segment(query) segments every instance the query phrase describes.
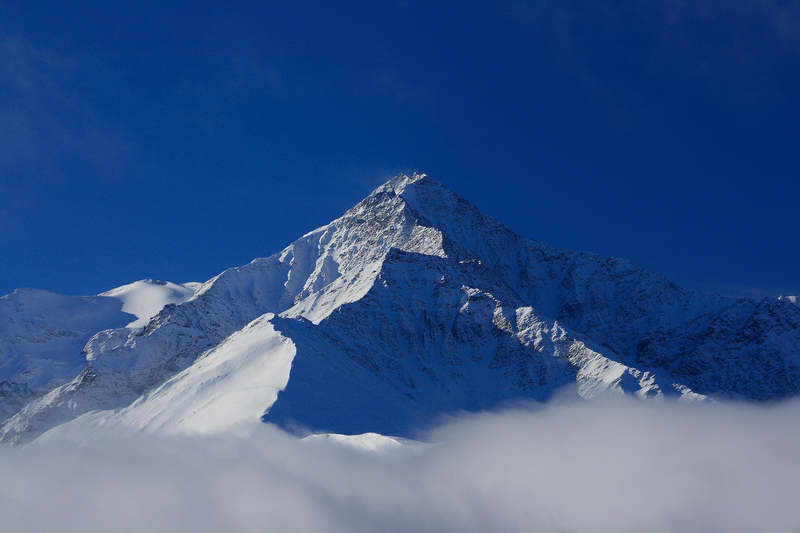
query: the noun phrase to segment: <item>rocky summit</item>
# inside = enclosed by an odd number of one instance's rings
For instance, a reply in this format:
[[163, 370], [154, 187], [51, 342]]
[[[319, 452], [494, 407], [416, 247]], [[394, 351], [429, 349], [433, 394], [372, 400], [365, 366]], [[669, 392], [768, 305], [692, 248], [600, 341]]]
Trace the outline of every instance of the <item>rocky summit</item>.
[[558, 391], [588, 399], [607, 393], [697, 401], [712, 399], [780, 400], [800, 393], [800, 310], [795, 299], [734, 299], [685, 289], [626, 260], [563, 250], [518, 235], [427, 175], [414, 173], [389, 180], [336, 220], [299, 238], [280, 252], [225, 271], [204, 283], [178, 284], [145, 280], [89, 297], [70, 297], [39, 291], [17, 291], [0, 299], [0, 436], [5, 443], [23, 443], [66, 423], [86, 431], [97, 425], [120, 425], [148, 431], [196, 434], [230, 430], [266, 421], [300, 432], [377, 433], [410, 437], [448, 412], [479, 410], [522, 399], [547, 401]]

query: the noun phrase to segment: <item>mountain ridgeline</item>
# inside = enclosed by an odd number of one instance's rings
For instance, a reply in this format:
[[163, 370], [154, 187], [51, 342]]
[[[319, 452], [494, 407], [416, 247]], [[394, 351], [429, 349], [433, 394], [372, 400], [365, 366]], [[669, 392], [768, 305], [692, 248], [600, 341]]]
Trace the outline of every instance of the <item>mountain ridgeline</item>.
[[[409, 436], [449, 411], [484, 409], [521, 398], [545, 401], [564, 387], [586, 400], [608, 391], [647, 398], [780, 400], [800, 393], [800, 309], [792, 299], [733, 299], [684, 289], [625, 260], [562, 250], [519, 236], [428, 176], [416, 174], [389, 180], [338, 219], [301, 237], [277, 254], [229, 269], [202, 284], [170, 285], [174, 294], [155, 315], [132, 315], [113, 296], [138, 294], [133, 288], [71, 302], [94, 310], [79, 327], [59, 326], [60, 315], [25, 322], [28, 344], [13, 343], [19, 329], [7, 326], [25, 316], [0, 299], [0, 313], [12, 317], [0, 329], [0, 434], [3, 442], [23, 443], [65, 422], [89, 432], [94, 424], [117, 424], [149, 431], [204, 433], [267, 421], [300, 431], [367, 432]], [[67, 361], [57, 379], [45, 379], [53, 361]], [[51, 306], [37, 306], [35, 316], [47, 317]], [[63, 333], [70, 342], [47, 343]]]

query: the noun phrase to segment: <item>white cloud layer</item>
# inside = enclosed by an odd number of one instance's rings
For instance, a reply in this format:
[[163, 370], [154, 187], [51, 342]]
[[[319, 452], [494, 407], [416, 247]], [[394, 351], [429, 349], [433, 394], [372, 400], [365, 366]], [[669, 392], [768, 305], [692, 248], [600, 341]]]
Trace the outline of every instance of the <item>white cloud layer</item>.
[[427, 436], [435, 445], [406, 447], [381, 453], [357, 451], [325, 441], [302, 442], [266, 424], [249, 438], [217, 438], [165, 439], [139, 435], [102, 435], [89, 443], [63, 433], [41, 444], [0, 451], [0, 512], [4, 531], [438, 531], [638, 532], [643, 531], [800, 531], [796, 489], [800, 472], [800, 402], [766, 408], [741, 405], [693, 405], [609, 400], [593, 403], [561, 404], [542, 408], [528, 407], [454, 418]]

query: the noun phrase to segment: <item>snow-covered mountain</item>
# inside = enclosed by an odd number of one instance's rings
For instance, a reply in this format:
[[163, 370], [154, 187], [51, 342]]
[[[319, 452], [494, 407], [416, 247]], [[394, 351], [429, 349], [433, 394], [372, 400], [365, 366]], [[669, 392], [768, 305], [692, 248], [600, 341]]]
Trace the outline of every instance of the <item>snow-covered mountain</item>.
[[[130, 285], [104, 294], [124, 303], [117, 309], [137, 315], [114, 329], [97, 328], [83, 348], [86, 363], [73, 380], [27, 398], [27, 403], [1, 425], [0, 440], [21, 443], [70, 420], [85, 426], [117, 424], [153, 431], [200, 433], [232, 430], [265, 420], [294, 428], [349, 433], [409, 435], [447, 411], [481, 409], [519, 398], [546, 400], [558, 389], [571, 384], [578, 395], [588, 399], [606, 390], [645, 397], [781, 399], [800, 392], [800, 308], [786, 300], [731, 299], [682, 289], [670, 281], [619, 259], [559, 250], [519, 236], [428, 176], [417, 174], [391, 179], [338, 219], [303, 236], [277, 254], [225, 271], [199, 286], [166, 286], [157, 305], [144, 305], [128, 295]], [[78, 360], [75, 351], [63, 355]], [[13, 412], [22, 400], [6, 409]]]
[[6, 418], [20, 409], [25, 402], [71, 380], [86, 367], [86, 360], [82, 350], [88, 340], [98, 331], [125, 326], [134, 327], [144, 325], [168, 303], [181, 303], [193, 294], [193, 284], [180, 285], [154, 280], [142, 280], [93, 296], [69, 296], [36, 289], [18, 289], [10, 294], [0, 297], [0, 417]]
[[119, 301], [110, 298], [66, 296], [41, 290], [27, 289], [17, 289], [13, 293], [0, 297], [0, 417], [5, 418], [15, 413], [28, 400], [70, 380], [85, 367], [86, 363], [81, 351], [88, 339], [99, 330], [123, 325], [133, 317], [123, 312]]
[[186, 283], [181, 285], [165, 281], [148, 279], [133, 282], [99, 294], [101, 296], [122, 300], [122, 311], [133, 315], [137, 318], [126, 326], [135, 328], [145, 326], [151, 318], [157, 314], [168, 304], [177, 304], [182, 303], [191, 297], [200, 284], [195, 282]]
[[800, 300], [797, 295], [783, 295], [778, 297], [779, 302], [780, 301], [784, 300], [796, 305], [800, 305]]

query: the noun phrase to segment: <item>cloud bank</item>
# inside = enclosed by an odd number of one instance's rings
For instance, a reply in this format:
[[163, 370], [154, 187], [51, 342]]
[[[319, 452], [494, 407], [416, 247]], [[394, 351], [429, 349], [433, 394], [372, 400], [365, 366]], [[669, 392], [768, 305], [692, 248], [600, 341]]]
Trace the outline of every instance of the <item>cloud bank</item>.
[[0, 514], [6, 531], [437, 531], [550, 531], [567, 532], [702, 531], [791, 531], [800, 529], [796, 500], [800, 437], [800, 402], [766, 408], [741, 405], [692, 405], [611, 400], [514, 409], [452, 418], [427, 436], [433, 444], [405, 447], [380, 453], [359, 451], [324, 440], [303, 442], [267, 424], [248, 438], [161, 438], [118, 434], [87, 438], [66, 434], [24, 448], [0, 450]]

